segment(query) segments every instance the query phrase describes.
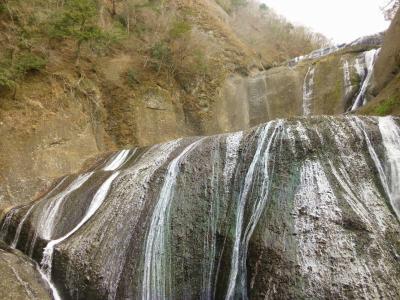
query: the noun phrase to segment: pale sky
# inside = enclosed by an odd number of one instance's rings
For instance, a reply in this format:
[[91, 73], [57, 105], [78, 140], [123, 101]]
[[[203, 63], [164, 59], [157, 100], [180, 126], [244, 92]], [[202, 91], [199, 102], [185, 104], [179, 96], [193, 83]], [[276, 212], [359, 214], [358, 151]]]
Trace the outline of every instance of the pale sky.
[[284, 16], [290, 21], [296, 24], [304, 25], [323, 34], [335, 43], [340, 43], [353, 41], [359, 37], [379, 32], [387, 29], [389, 22], [386, 22], [380, 9], [388, 0], [260, 0], [273, 9], [279, 14]]

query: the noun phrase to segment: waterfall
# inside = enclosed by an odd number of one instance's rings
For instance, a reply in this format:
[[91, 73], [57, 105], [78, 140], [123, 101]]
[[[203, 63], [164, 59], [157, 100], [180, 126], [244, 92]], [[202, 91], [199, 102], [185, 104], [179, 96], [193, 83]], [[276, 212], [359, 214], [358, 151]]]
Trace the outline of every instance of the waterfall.
[[50, 241], [45, 248], [43, 253], [43, 257], [41, 263], [42, 269], [48, 278], [51, 278], [51, 270], [52, 266], [53, 254], [55, 246], [59, 244], [65, 240], [73, 234], [78, 230], [96, 213], [97, 209], [101, 206], [107, 195], [113, 181], [119, 174], [119, 172], [115, 172], [104, 182], [94, 196], [92, 201], [91, 201], [90, 205], [81, 221], [69, 232], [63, 236], [58, 239]]
[[[366, 76], [366, 71], [364, 67], [364, 63], [362, 63], [360, 62], [360, 58], [356, 58], [354, 66], [359, 77], [361, 82], [363, 82]], [[365, 60], [365, 53], [363, 53], [363, 60]]]
[[349, 65], [349, 63], [346, 59], [343, 64], [344, 82], [345, 92], [345, 96], [347, 96], [351, 91], [353, 87], [351, 81], [351, 75]]
[[14, 208], [10, 210], [6, 216], [4, 221], [3, 222], [2, 226], [0, 230], [0, 240], [2, 240], [5, 238], [6, 238], [8, 231], [10, 225], [13, 217], [19, 209], [20, 208]]
[[[378, 53], [379, 55], [380, 49], [372, 49], [372, 50], [365, 52], [364, 55], [365, 62], [366, 68], [365, 74], [363, 78], [362, 84], [359, 92], [355, 99], [351, 108], [350, 107], [350, 111], [354, 111], [361, 107], [361, 106], [365, 105], [367, 100], [366, 97], [367, 90], [370, 84], [371, 78], [372, 80], [373, 70]], [[361, 74], [361, 71], [359, 65], [355, 68], [357, 69], [359, 74]]]
[[15, 249], [17, 245], [18, 241], [22, 228], [25, 223], [26, 220], [32, 211], [33, 209], [36, 205], [32, 205], [22, 219], [18, 225], [14, 238], [10, 246], [11, 248]]
[[233, 173], [237, 163], [238, 152], [240, 144], [243, 138], [243, 132], [238, 132], [228, 135], [228, 136], [226, 140], [226, 144], [225, 165], [223, 171], [224, 184], [225, 188], [225, 194], [229, 194], [229, 182], [231, 179], [233, 175]]
[[400, 221], [400, 129], [392, 117], [388, 116], [389, 117], [380, 118], [378, 122], [379, 127], [382, 137], [383, 141], [383, 145], [385, 149], [386, 163], [384, 166], [385, 173], [387, 178], [388, 187], [391, 204], [393, 209], [397, 215], [397, 216]]
[[[113, 171], [121, 167], [128, 159], [128, 155], [130, 154], [130, 150], [123, 150], [118, 152], [110, 158], [103, 169], [105, 171]], [[136, 151], [136, 149], [135, 149], [131, 152], [133, 153], [129, 156], [133, 156]]]
[[213, 291], [213, 282], [212, 278], [214, 273], [215, 260], [216, 254], [216, 234], [218, 229], [220, 213], [220, 206], [221, 200], [219, 196], [220, 174], [220, 140], [215, 141], [215, 147], [211, 155], [212, 168], [211, 179], [211, 200], [208, 214], [209, 214], [207, 226], [207, 232], [204, 239], [204, 251], [203, 274], [202, 285], [203, 283], [203, 291], [201, 299], [205, 300], [212, 299]]
[[76, 190], [80, 188], [93, 174], [93, 172], [89, 172], [78, 176], [64, 191], [51, 198], [48, 206], [44, 212], [41, 216], [38, 227], [41, 237], [45, 239], [50, 240], [52, 236], [57, 215], [62, 204], [65, 199], [72, 193]]
[[[188, 138], [138, 150], [139, 154], [126, 150], [111, 155], [89, 173], [80, 176], [64, 178], [52, 191], [29, 207], [18, 207], [9, 211], [2, 224], [2, 233], [10, 226], [5, 240], [20, 248], [25, 242], [26, 232], [36, 232], [44, 246], [39, 272], [52, 290], [54, 299], [60, 299], [54, 280], [68, 298], [79, 299], [228, 299], [266, 298], [271, 299], [336, 298], [373, 298], [398, 299], [400, 294], [398, 233], [400, 229], [395, 213], [399, 214], [400, 176], [400, 119], [389, 117], [381, 118], [346, 116], [315, 116], [273, 121], [248, 131], [204, 138]], [[51, 234], [46, 242], [41, 233]]]
[[[56, 217], [63, 200], [67, 198], [70, 194], [81, 187], [93, 174], [93, 171], [85, 174], [78, 176], [65, 190], [54, 197], [50, 199], [50, 203], [46, 210], [41, 216], [38, 227], [40, 231], [41, 237], [50, 240], [54, 229]], [[51, 274], [42, 268], [41, 267], [40, 273], [42, 277], [48, 284], [52, 291], [53, 298], [56, 300], [60, 300], [61, 298], [57, 290], [51, 280]], [[34, 247], [37, 233], [35, 233], [35, 237], [32, 243], [32, 250]], [[47, 252], [43, 252], [43, 259], [45, 259]]]
[[145, 246], [144, 261], [144, 272], [142, 286], [142, 299], [167, 299], [171, 297], [172, 290], [171, 290], [169, 274], [170, 268], [168, 260], [168, 255], [166, 247], [166, 241], [169, 233], [168, 226], [170, 206], [174, 196], [176, 181], [182, 163], [190, 152], [198, 146], [204, 139], [199, 139], [188, 146], [174, 159], [169, 164], [164, 182], [160, 192], [158, 200], [153, 212]]
[[312, 111], [312, 106], [313, 90], [314, 84], [315, 66], [310, 66], [307, 72], [304, 80], [303, 89], [303, 116], [307, 116], [311, 115]]
[[[78, 224], [69, 232], [63, 236], [55, 240], [51, 240], [44, 249], [41, 264], [41, 271], [42, 277], [44, 277], [52, 289], [55, 300], [61, 299], [51, 280], [51, 276], [53, 256], [55, 246], [62, 242], [72, 235], [77, 231], [93, 216], [104, 201], [113, 182], [120, 172], [118, 171], [112, 174], [99, 188], [93, 198], [84, 216]], [[92, 176], [94, 172], [91, 172], [80, 176], [70, 185], [58, 200], [58, 203], [52, 206], [52, 211], [45, 215], [55, 216], [63, 199], [79, 188]], [[129, 150], [122, 150], [112, 157], [103, 169], [103, 171], [114, 171], [122, 167], [127, 161], [128, 156], [130, 152]], [[44, 227], [46, 228], [45, 233], [47, 234], [53, 230], [55, 217], [52, 217], [51, 222], [46, 223]], [[52, 229], [47, 230], [48, 226]]]
[[[243, 137], [243, 132], [238, 132], [227, 136], [226, 141], [225, 163], [222, 172], [222, 181], [219, 172], [220, 166], [216, 164], [219, 162], [219, 150], [218, 148], [214, 151], [212, 159], [213, 164], [211, 181], [212, 191], [212, 196], [209, 214], [208, 225], [208, 234], [206, 237], [205, 249], [206, 259], [204, 264], [206, 266], [203, 279], [203, 294], [202, 299], [206, 300], [215, 298], [215, 287], [219, 272], [220, 262], [221, 257], [216, 250], [216, 233], [219, 228], [221, 215], [220, 208], [221, 203], [228, 201], [228, 197], [230, 194], [230, 187], [231, 183], [237, 163], [239, 147]], [[218, 186], [223, 182], [223, 194], [221, 195], [221, 190]], [[211, 242], [209, 242], [209, 236], [211, 236]]]
[[[58, 194], [52, 198], [49, 202], [50, 203], [42, 215], [38, 226], [42, 237], [48, 240], [51, 239], [57, 215], [60, 208], [64, 200], [72, 193], [76, 190], [80, 188], [83, 184], [89, 180], [94, 173], [93, 171], [78, 176], [64, 191]], [[107, 171], [112, 171], [117, 169], [121, 167], [126, 161], [130, 152], [129, 150], [122, 150], [113, 156], [102, 170]]]
[[310, 53], [309, 54], [296, 57], [295, 58], [288, 61], [288, 63], [289, 67], [292, 67], [296, 65], [300, 62], [307, 60], [312, 60], [319, 59], [339, 51], [349, 45], [343, 44], [342, 45], [338, 45], [330, 47], [327, 47], [315, 50]]
[[[248, 245], [249, 241], [263, 211], [269, 194], [271, 174], [269, 169], [271, 161], [272, 147], [278, 138], [277, 133], [281, 131], [283, 125], [281, 120], [276, 122], [270, 122], [260, 130], [257, 144], [257, 148], [250, 166], [245, 177], [244, 183], [239, 195], [236, 213], [235, 238], [231, 262], [231, 267], [229, 279], [229, 287], [225, 299], [232, 299], [236, 298], [237, 283], [239, 280], [239, 288], [240, 298], [247, 299], [246, 266], [246, 260]], [[263, 180], [260, 194], [255, 205], [253, 205], [250, 219], [245, 229], [243, 227], [245, 210], [247, 199], [252, 190], [252, 185], [256, 171], [262, 172]], [[273, 130], [269, 137], [267, 146], [264, 148], [270, 130]]]
[[354, 121], [356, 125], [361, 131], [367, 144], [368, 150], [378, 172], [379, 177], [383, 187], [390, 201], [391, 206], [397, 217], [400, 219], [400, 212], [399, 208], [400, 204], [399, 198], [400, 184], [399, 186], [400, 163], [400, 149], [398, 148], [400, 145], [399, 139], [400, 135], [400, 129], [391, 117], [380, 118], [378, 121], [379, 127], [381, 133], [386, 154], [386, 160], [383, 164], [374, 148], [366, 130], [364, 122], [359, 117], [354, 117]]
[[[36, 202], [36, 203], [32, 205], [24, 216], [19, 223], [13, 240], [10, 246], [10, 247], [15, 249], [17, 246], [20, 234], [25, 223], [28, 218], [33, 210], [39, 202]], [[68, 177], [64, 177], [47, 195], [45, 198], [46, 199], [53, 194], [53, 192], [57, 190], [64, 182], [67, 178]]]

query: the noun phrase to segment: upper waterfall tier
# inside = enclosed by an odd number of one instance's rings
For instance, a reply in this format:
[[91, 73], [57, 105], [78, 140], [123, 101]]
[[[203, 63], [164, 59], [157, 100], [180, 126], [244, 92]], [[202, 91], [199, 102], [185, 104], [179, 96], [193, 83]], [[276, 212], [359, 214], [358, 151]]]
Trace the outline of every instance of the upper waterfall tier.
[[0, 234], [4, 241], [32, 256], [41, 266], [43, 272], [63, 299], [256, 299], [268, 297], [277, 299], [326, 298], [379, 298], [396, 299], [400, 297], [400, 271], [398, 267], [400, 256], [400, 183], [400, 120], [395, 118], [361, 118], [353, 116], [297, 118], [273, 121], [247, 131], [230, 134], [182, 139], [149, 147], [114, 153], [83, 174], [69, 176], [59, 180], [47, 194], [32, 204], [13, 208], [2, 221]]
[[382, 46], [384, 37], [384, 33], [382, 32], [377, 34], [361, 37], [350, 43], [345, 43], [324, 48], [315, 50], [309, 54], [297, 57], [290, 60], [289, 59], [288, 66], [294, 66], [298, 63], [302, 61], [319, 59], [328, 55], [342, 51], [356, 51], [360, 48], [370, 47], [374, 48], [378, 48]]

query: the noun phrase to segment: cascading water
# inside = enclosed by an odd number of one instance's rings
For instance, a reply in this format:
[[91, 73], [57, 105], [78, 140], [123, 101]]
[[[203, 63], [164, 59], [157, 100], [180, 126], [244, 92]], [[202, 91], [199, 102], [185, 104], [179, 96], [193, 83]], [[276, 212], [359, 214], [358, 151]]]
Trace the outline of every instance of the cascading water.
[[[206, 259], [204, 263], [205, 269], [203, 281], [203, 288], [204, 292], [201, 299], [215, 299], [215, 288], [220, 266], [220, 253], [216, 250], [217, 238], [217, 232], [220, 230], [222, 219], [220, 208], [222, 202], [227, 201], [230, 194], [230, 185], [233, 177], [237, 162], [239, 148], [243, 137], [243, 131], [229, 135], [226, 139], [225, 165], [222, 171], [222, 180], [219, 173], [221, 169], [219, 165], [214, 165], [215, 163], [220, 161], [219, 156], [220, 156], [219, 151], [214, 151], [212, 158], [213, 165], [212, 170], [211, 186], [213, 191], [212, 196], [209, 215], [208, 230], [208, 234], [205, 239], [205, 249]], [[219, 185], [223, 184], [223, 194], [219, 195], [220, 190]]]
[[118, 152], [107, 162], [105, 167], [102, 169], [105, 171], [113, 171], [117, 169], [123, 165], [123, 163], [127, 161], [128, 157], [129, 156], [133, 156], [136, 151], [136, 149], [135, 148], [132, 152], [132, 154], [130, 150], [123, 150], [119, 152]]
[[145, 247], [144, 270], [142, 289], [142, 299], [164, 299], [171, 298], [172, 292], [168, 276], [171, 276], [166, 245], [169, 233], [168, 231], [169, 209], [174, 196], [176, 181], [182, 163], [190, 152], [200, 144], [203, 138], [194, 142], [188, 146], [169, 164], [164, 184], [161, 189], [159, 197], [152, 216]]
[[356, 125], [362, 133], [366, 141], [369, 153], [373, 161], [378, 172], [380, 180], [390, 202], [392, 209], [400, 220], [400, 209], [399, 211], [400, 204], [399, 200], [400, 190], [399, 185], [400, 163], [400, 149], [398, 148], [400, 145], [399, 139], [400, 135], [400, 129], [391, 117], [380, 118], [378, 121], [380, 131], [383, 141], [383, 145], [385, 149], [385, 160], [381, 160], [378, 155], [365, 128], [365, 124], [359, 117], [354, 117], [354, 121]]
[[319, 59], [328, 55], [336, 52], [346, 47], [347, 45], [345, 44], [341, 44], [343, 45], [340, 45], [329, 47], [318, 49], [306, 55], [300, 56], [290, 60], [288, 63], [289, 66], [294, 66], [300, 62], [307, 60]]
[[390, 195], [390, 199], [393, 209], [396, 213], [400, 221], [400, 129], [395, 122], [392, 117], [388, 116], [389, 117], [380, 118], [378, 122], [383, 141], [385, 152], [386, 163], [384, 164], [384, 168], [388, 184], [388, 187]]
[[17, 212], [18, 210], [18, 208], [14, 208], [7, 214], [5, 220], [4, 220], [0, 230], [0, 240], [3, 240], [7, 234], [9, 229], [10, 224], [12, 219]]
[[360, 62], [361, 59], [358, 56], [355, 61], [354, 68], [355, 68], [358, 75], [361, 80], [359, 81], [363, 82], [366, 76], [366, 69], [364, 65], [365, 65], [365, 54], [364, 52], [362, 56], [363, 63]]
[[43, 213], [38, 225], [39, 231], [40, 236], [45, 239], [49, 240], [51, 239], [57, 215], [62, 204], [65, 199], [72, 193], [81, 187], [93, 174], [93, 171], [85, 174], [78, 176], [66, 189], [60, 193], [54, 196], [49, 202], [49, 204], [44, 213]]
[[308, 70], [305, 77], [303, 87], [303, 116], [307, 116], [311, 115], [312, 111], [312, 107], [313, 91], [314, 84], [315, 66], [311, 66]]
[[383, 42], [383, 33], [377, 33], [379, 34], [362, 37], [353, 41], [353, 42], [336, 45], [315, 50], [308, 54], [300, 56], [290, 60], [288, 63], [289, 66], [292, 67], [299, 63], [303, 61], [308, 60], [318, 59], [329, 55], [346, 49], [346, 48], [350, 49], [353, 47], [361, 46], [376, 47], [380, 47]]
[[349, 63], [346, 59], [343, 64], [344, 85], [345, 89], [345, 96], [347, 96], [351, 91], [353, 87], [351, 81], [351, 75], [350, 70]]
[[[235, 235], [235, 239], [232, 256], [231, 269], [229, 279], [229, 287], [225, 299], [232, 299], [236, 298], [236, 293], [237, 285], [239, 285], [239, 297], [243, 299], [247, 299], [246, 262], [248, 244], [255, 227], [256, 226], [267, 201], [270, 185], [271, 170], [269, 165], [271, 160], [273, 161], [270, 156], [272, 148], [277, 138], [278, 131], [280, 131], [282, 126], [282, 122], [278, 121], [275, 123], [271, 122], [261, 130], [256, 152], [246, 175], [243, 187], [239, 195], [236, 216]], [[250, 220], [245, 228], [243, 227], [246, 202], [252, 187], [255, 174], [256, 171], [261, 172], [263, 178], [261, 192], [257, 202], [253, 207]], [[268, 144], [264, 150], [265, 143]], [[269, 139], [267, 138], [270, 133]]]
[[[39, 222], [38, 228], [40, 236], [48, 240], [52, 239], [51, 238], [54, 227], [57, 214], [62, 203], [69, 195], [80, 188], [93, 174], [93, 171], [79, 176], [62, 192], [50, 199], [50, 203]], [[55, 300], [60, 300], [61, 298], [58, 291], [54, 285], [51, 280], [51, 269], [47, 265], [43, 265], [43, 260], [42, 265], [40, 270], [39, 270], [42, 277], [48, 284], [52, 292], [52, 295]], [[46, 256], [48, 256], [50, 252], [45, 250], [43, 253], [43, 259], [47, 262]], [[35, 231], [35, 236], [34, 240], [32, 244], [34, 248], [37, 234]]]
[[89, 207], [81, 221], [69, 232], [63, 236], [58, 239], [50, 241], [45, 248], [43, 254], [41, 265], [43, 270], [48, 278], [51, 278], [51, 270], [52, 266], [53, 254], [55, 246], [59, 244], [65, 240], [73, 234], [78, 230], [96, 213], [97, 209], [101, 206], [107, 195], [112, 183], [119, 174], [119, 172], [115, 172], [107, 179], [99, 189], [94, 196], [92, 201]]
[[[19, 223], [13, 240], [10, 246], [12, 247], [10, 248], [16, 248], [18, 243], [19, 238], [23, 227], [26, 221], [35, 207], [36, 207], [37, 203], [35, 203], [29, 208], [27, 212], [24, 216]], [[52, 193], [58, 189], [64, 182], [67, 178], [68, 177], [65, 177], [57, 184], [51, 192], [50, 191], [46, 197], [47, 198], [52, 195]]]
[[35, 205], [32, 205], [27, 212], [19, 224], [17, 228], [15, 236], [10, 246], [12, 248], [16, 248], [22, 228], [26, 221], [26, 220], [32, 211], [34, 209]]
[[[366, 98], [366, 94], [372, 78], [373, 72], [373, 68], [375, 64], [376, 58], [380, 51], [380, 49], [373, 49], [364, 53], [364, 58], [366, 67], [365, 74], [363, 77], [364, 78], [359, 92], [354, 101], [350, 109], [350, 111], [354, 111], [366, 104], [367, 99]], [[359, 67], [359, 66], [355, 68], [358, 70], [359, 74], [362, 72]]]
[[[94, 171], [89, 183], [96, 182], [96, 191], [87, 181], [71, 196], [66, 195], [56, 214], [53, 233], [61, 235], [47, 243], [42, 260], [42, 276], [55, 289], [50, 280], [52, 274], [61, 294], [70, 299], [220, 299], [241, 299], [366, 298], [398, 299], [400, 295], [400, 274], [396, 258], [400, 252], [397, 242], [400, 225], [396, 216], [399, 191], [399, 120], [395, 118], [363, 118], [344, 116], [340, 117], [315, 117], [273, 121], [258, 128], [241, 133], [215, 136], [204, 139], [185, 139], [138, 150], [134, 157], [129, 154], [123, 155], [130, 164], [111, 166], [120, 153]], [[24, 222], [18, 246], [22, 246], [29, 226], [39, 232], [41, 216], [46, 215], [49, 205], [74, 184], [64, 182], [62, 191], [33, 204], [33, 210], [23, 207], [30, 213], [19, 214], [11, 210], [7, 216], [10, 231]], [[85, 203], [85, 214], [68, 209], [78, 203]], [[62, 230], [61, 219], [75, 220], [72, 228]], [[62, 255], [53, 256], [62, 242]], [[7, 235], [10, 242], [16, 239]]]
[[211, 158], [212, 163], [211, 186], [212, 191], [211, 198], [211, 203], [209, 211], [209, 217], [207, 227], [207, 235], [205, 236], [204, 247], [204, 252], [205, 254], [203, 266], [203, 288], [204, 292], [202, 296], [204, 300], [213, 298], [213, 278], [216, 253], [216, 234], [219, 226], [220, 210], [219, 188], [220, 180], [220, 171], [221, 169], [219, 165], [220, 161], [220, 155], [219, 151], [220, 141], [218, 140], [214, 142], [216, 150], [213, 151]]
[[[55, 300], [61, 299], [57, 291], [51, 281], [51, 276], [53, 256], [55, 246], [59, 244], [75, 233], [77, 231], [95, 214], [104, 201], [114, 180], [119, 174], [118, 170], [112, 174], [100, 187], [94, 196], [82, 220], [69, 232], [63, 236], [55, 240], [51, 240], [44, 249], [41, 264], [41, 272], [42, 274], [50, 284]], [[123, 150], [116, 154], [106, 165], [103, 169], [105, 171], [114, 171], [118, 169], [126, 162], [130, 152], [129, 150]], [[94, 174], [91, 172], [79, 177], [73, 182], [63, 195], [63, 198], [79, 188]], [[47, 215], [55, 216], [60, 205], [57, 203], [53, 206], [53, 210]], [[47, 223], [47, 227], [54, 228], [54, 217], [52, 217], [51, 222]], [[48, 233], [49, 229], [44, 232]], [[137, 150], [133, 150], [134, 153]]]

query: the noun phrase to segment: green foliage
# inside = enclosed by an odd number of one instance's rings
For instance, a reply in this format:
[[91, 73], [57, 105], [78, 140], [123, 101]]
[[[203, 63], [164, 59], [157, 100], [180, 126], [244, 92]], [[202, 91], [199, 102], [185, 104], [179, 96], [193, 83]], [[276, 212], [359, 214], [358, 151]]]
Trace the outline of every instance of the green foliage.
[[54, 15], [54, 20], [51, 25], [49, 33], [51, 37], [64, 39], [65, 38], [73, 38], [77, 43], [77, 51], [79, 56], [80, 47], [83, 43], [90, 42], [95, 42], [100, 43], [110, 38], [97, 24], [97, 18], [98, 12], [97, 5], [97, 1], [93, 0], [68, 0], [62, 10]]
[[192, 29], [192, 28], [191, 24], [184, 20], [179, 20], [172, 24], [172, 26], [170, 32], [170, 36], [173, 38], [180, 38], [188, 34]]
[[4, 14], [2, 13], [6, 12], [6, 8], [4, 4], [2, 3], [0, 3], [0, 14]]
[[263, 3], [259, 5], [259, 9], [263, 11], [268, 11], [269, 9], [269, 7], [264, 3]]
[[6, 88], [9, 89], [15, 87], [16, 83], [13, 79], [12, 73], [7, 69], [2, 67], [0, 67], [0, 87]]
[[42, 58], [31, 53], [27, 53], [19, 57], [15, 67], [16, 74], [20, 76], [23, 76], [28, 73], [34, 71], [39, 71], [45, 67], [46, 65], [46, 60]]
[[96, 43], [104, 44], [117, 42], [127, 37], [126, 31], [124, 25], [117, 21], [113, 23], [113, 26], [111, 32], [103, 32], [102, 35], [103, 35], [101, 39], [96, 41], [98, 42]]
[[0, 63], [0, 87], [7, 88], [12, 88], [16, 86], [16, 82], [21, 79], [26, 75], [31, 72], [38, 71], [42, 70], [46, 65], [46, 60], [32, 53], [23, 53], [16, 56], [14, 65], [10, 59], [3, 59]]
[[400, 97], [398, 97], [392, 96], [381, 103], [376, 107], [374, 112], [376, 115], [383, 116], [387, 115], [391, 113], [395, 107], [400, 107]]

